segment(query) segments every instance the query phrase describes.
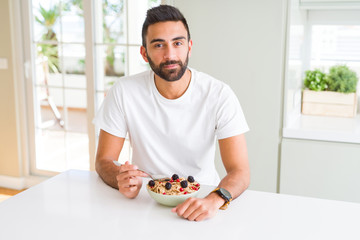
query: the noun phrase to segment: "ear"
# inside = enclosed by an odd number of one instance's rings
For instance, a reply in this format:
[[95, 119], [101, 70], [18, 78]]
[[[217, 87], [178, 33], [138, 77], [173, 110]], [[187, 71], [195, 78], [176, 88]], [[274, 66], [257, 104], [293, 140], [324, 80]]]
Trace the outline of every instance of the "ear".
[[145, 62], [148, 62], [147, 53], [146, 52], [146, 48], [143, 46], [141, 46], [140, 49], [140, 53], [142, 56]]
[[189, 47], [189, 58], [191, 56], [191, 52], [193, 43], [191, 39], [190, 38], [188, 49]]

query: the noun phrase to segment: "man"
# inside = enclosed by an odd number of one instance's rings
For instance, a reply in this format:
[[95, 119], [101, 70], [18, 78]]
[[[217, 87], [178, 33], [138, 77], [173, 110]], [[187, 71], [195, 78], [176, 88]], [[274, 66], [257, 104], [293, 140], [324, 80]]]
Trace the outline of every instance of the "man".
[[[250, 175], [244, 132], [249, 130], [239, 103], [235, 95], [227, 85], [205, 74], [187, 67], [192, 48], [192, 42], [187, 22], [178, 9], [167, 5], [162, 5], [149, 10], [142, 31], [143, 42], [140, 51], [143, 59], [150, 64], [151, 70], [133, 76], [121, 78], [109, 91], [94, 122], [101, 128], [96, 159], [96, 170], [105, 183], [117, 189], [126, 197], [133, 198], [137, 196], [142, 185], [142, 177], [148, 177], [143, 172], [137, 171], [138, 167], [151, 173], [171, 175], [175, 173], [185, 177], [191, 175], [201, 184], [216, 185], [220, 188], [203, 198], [190, 198], [171, 210], [180, 216], [189, 220], [200, 221], [214, 216], [219, 208], [226, 208], [230, 201], [238, 196], [248, 187]], [[128, 162], [118, 168], [112, 161], [117, 160], [123, 145], [127, 132], [133, 151], [132, 161], [133, 165]], [[221, 156], [227, 175], [220, 181], [214, 165], [215, 141], [217, 137]]]

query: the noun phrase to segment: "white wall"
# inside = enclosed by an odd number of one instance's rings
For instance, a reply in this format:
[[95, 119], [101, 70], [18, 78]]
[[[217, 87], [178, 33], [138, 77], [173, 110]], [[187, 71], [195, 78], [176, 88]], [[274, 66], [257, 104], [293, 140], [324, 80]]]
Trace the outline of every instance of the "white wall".
[[[277, 192], [277, 186], [280, 132], [282, 121], [282, 76], [283, 66], [284, 32], [286, 0], [229, 0], [225, 1], [211, 0], [175, 0], [173, 4], [181, 10], [187, 19], [194, 45], [190, 65], [196, 69], [207, 73], [229, 84], [237, 95], [242, 106], [251, 130], [246, 135], [248, 144], [251, 172], [251, 182], [250, 189]], [[216, 159], [219, 161], [219, 154]]]

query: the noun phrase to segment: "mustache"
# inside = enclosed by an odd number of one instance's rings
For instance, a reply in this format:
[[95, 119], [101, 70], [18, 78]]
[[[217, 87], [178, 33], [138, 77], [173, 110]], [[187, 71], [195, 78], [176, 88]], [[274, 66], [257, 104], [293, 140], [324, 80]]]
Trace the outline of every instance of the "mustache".
[[182, 66], [182, 62], [181, 61], [171, 60], [170, 61], [166, 61], [166, 62], [160, 64], [160, 68], [161, 67], [168, 65], [177, 64], [181, 66]]

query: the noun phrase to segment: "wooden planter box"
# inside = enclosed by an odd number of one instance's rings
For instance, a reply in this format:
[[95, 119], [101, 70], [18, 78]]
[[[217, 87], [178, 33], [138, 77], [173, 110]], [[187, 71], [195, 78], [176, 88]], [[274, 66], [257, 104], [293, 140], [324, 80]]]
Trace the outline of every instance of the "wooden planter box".
[[336, 92], [328, 91], [319, 91], [303, 90], [302, 101], [302, 113], [308, 115], [332, 116], [341, 117], [353, 117], [356, 115], [357, 105], [357, 98], [356, 93], [348, 93], [348, 94]]

